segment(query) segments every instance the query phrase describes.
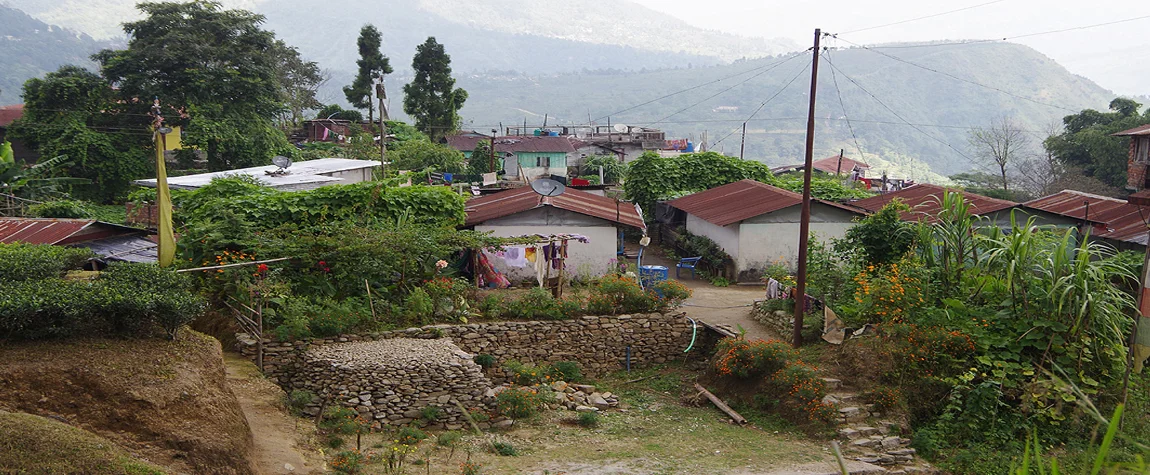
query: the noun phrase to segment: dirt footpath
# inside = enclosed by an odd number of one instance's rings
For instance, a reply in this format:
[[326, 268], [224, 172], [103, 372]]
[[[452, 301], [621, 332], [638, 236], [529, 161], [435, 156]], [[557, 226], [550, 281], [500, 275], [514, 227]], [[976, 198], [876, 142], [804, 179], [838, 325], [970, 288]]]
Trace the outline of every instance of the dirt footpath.
[[307, 420], [291, 416], [284, 407], [282, 400], [284, 393], [280, 388], [260, 375], [254, 364], [234, 354], [224, 353], [228, 384], [238, 400], [250, 427], [253, 437], [252, 463], [260, 475], [323, 473], [323, 459], [309, 439], [309, 434], [314, 434], [314, 429]]
[[715, 287], [703, 280], [680, 280], [693, 291], [692, 297], [686, 301], [682, 308], [691, 318], [698, 319], [717, 325], [726, 325], [737, 332], [740, 326], [746, 331], [746, 337], [750, 339], [778, 339], [779, 337], [762, 325], [751, 318], [750, 311], [754, 300], [764, 298], [764, 289], [760, 286], [743, 286]]

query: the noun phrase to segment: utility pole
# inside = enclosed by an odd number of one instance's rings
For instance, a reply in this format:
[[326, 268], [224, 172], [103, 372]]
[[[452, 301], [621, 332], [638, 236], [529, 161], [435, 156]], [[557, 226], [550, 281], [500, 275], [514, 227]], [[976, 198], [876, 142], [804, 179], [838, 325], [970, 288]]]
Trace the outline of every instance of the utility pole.
[[384, 85], [382, 79], [376, 86], [376, 94], [379, 100], [380, 122], [380, 143], [381, 165], [381, 177], [385, 176], [387, 164], [386, 159], [386, 147], [387, 131], [385, 121], [387, 115], [385, 107], [385, 101], [386, 97]]
[[840, 155], [838, 156], [838, 160], [836, 170], [836, 178], [838, 178], [841, 174], [841, 168], [842, 162], [844, 157], [843, 156], [845, 152], [845, 149], [840, 149]]
[[800, 347], [802, 342], [802, 328], [806, 302], [807, 260], [811, 209], [811, 188], [814, 136], [818, 65], [821, 30], [816, 27], [814, 34], [813, 58], [812, 62], [810, 94], [807, 127], [803, 196], [801, 211], [796, 287], [794, 296], [795, 302], [792, 344], [795, 348]]
[[747, 124], [745, 121], [742, 125], [742, 134], [740, 148], [740, 152], [739, 156], [740, 160], [744, 159], [745, 142], [746, 134], [746, 128]]
[[491, 142], [489, 146], [489, 172], [496, 172], [499, 171], [495, 169], [495, 146], [496, 138], [498, 131], [492, 128], [492, 133]]

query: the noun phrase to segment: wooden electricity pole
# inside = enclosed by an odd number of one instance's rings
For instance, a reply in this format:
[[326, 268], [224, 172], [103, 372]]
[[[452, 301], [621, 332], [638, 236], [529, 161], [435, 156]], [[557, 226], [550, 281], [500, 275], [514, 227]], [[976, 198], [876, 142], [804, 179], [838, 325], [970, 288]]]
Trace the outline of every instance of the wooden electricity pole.
[[746, 128], [747, 124], [745, 121], [742, 125], [742, 133], [740, 147], [740, 152], [739, 156], [740, 160], [744, 159], [745, 140], [746, 136]]
[[376, 86], [376, 94], [379, 102], [380, 120], [380, 143], [381, 165], [381, 176], [386, 176], [386, 169], [387, 165], [386, 158], [386, 147], [387, 131], [385, 121], [388, 115], [385, 108], [385, 101], [386, 97], [384, 85], [381, 80]]
[[807, 128], [803, 196], [801, 212], [797, 272], [797, 282], [794, 294], [795, 303], [792, 345], [796, 348], [800, 347], [802, 342], [802, 330], [806, 301], [807, 261], [811, 207], [811, 188], [814, 136], [818, 65], [821, 30], [815, 28], [809, 105]]

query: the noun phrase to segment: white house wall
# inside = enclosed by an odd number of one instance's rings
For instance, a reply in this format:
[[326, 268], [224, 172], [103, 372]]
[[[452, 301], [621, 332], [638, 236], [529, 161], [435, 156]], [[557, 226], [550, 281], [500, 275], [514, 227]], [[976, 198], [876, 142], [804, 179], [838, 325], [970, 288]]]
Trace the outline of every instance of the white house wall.
[[[476, 231], [485, 232], [489, 231], [499, 237], [514, 237], [538, 234], [546, 235], [559, 234], [581, 234], [589, 238], [590, 243], [581, 243], [577, 241], [569, 241], [565, 271], [581, 277], [596, 277], [604, 275], [616, 258], [617, 246], [617, 231], [614, 225], [609, 221], [547, 206], [486, 222], [475, 226]], [[503, 258], [488, 255], [492, 264], [514, 282], [536, 278], [533, 267], [514, 268], [507, 265]], [[558, 271], [552, 270], [553, 277]]]
[[[792, 270], [797, 267], [801, 206], [793, 206], [782, 210], [762, 215], [743, 221], [740, 226], [739, 239], [740, 254], [736, 258], [740, 280], [753, 280], [762, 269], [772, 264], [781, 264]], [[854, 218], [859, 215], [843, 210], [815, 202], [812, 206], [810, 229], [812, 235], [824, 241], [834, 238], [841, 238], [854, 224]]]
[[[728, 254], [737, 260], [739, 254], [740, 246], [739, 227], [738, 223], [726, 226], [718, 226], [688, 213], [686, 223], [686, 228], [689, 233], [696, 235], [707, 237], [714, 241]], [[694, 257], [692, 256], [682, 256], [685, 257]]]

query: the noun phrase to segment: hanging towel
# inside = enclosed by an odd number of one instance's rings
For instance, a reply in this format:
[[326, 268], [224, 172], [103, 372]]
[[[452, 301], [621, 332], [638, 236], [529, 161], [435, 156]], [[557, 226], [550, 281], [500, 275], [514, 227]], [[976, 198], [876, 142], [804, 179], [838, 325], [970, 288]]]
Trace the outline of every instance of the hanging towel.
[[534, 245], [525, 249], [525, 256], [524, 254], [525, 259], [531, 263], [535, 263], [537, 259], [537, 249]]
[[546, 271], [547, 260], [542, 256], [537, 256], [534, 262], [534, 266], [537, 276], [538, 283], [541, 288], [544, 286], [544, 278]]
[[783, 298], [785, 294], [780, 291], [780, 284], [777, 280], [773, 278], [769, 278], [767, 283], [766, 290], [766, 298], [771, 299], [776, 299]]
[[525, 249], [521, 247], [507, 247], [503, 258], [506, 265], [510, 267], [519, 268], [527, 267], [529, 263], [525, 255]]

